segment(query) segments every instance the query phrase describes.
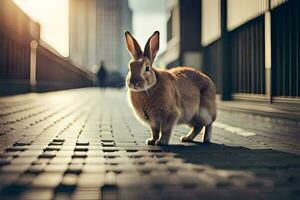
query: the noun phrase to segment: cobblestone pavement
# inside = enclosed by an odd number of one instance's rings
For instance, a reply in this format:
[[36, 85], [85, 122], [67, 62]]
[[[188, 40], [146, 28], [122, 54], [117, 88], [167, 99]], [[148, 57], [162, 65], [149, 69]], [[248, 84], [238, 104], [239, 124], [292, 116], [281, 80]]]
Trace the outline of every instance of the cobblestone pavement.
[[263, 117], [242, 113], [231, 113], [227, 111], [219, 111], [218, 119], [214, 126], [213, 135], [213, 143], [209, 145], [202, 144], [200, 136], [195, 143], [180, 143], [178, 138], [189, 130], [183, 126], [176, 128], [171, 139], [171, 145], [162, 147], [145, 145], [145, 141], [150, 135], [149, 130], [138, 122], [134, 117], [126, 102], [126, 94], [116, 90], [102, 90], [89, 88], [39, 94], [29, 94], [0, 98], [0, 199], [7, 199], [126, 199], [278, 199], [300, 199], [300, 147], [299, 122], [288, 121]]

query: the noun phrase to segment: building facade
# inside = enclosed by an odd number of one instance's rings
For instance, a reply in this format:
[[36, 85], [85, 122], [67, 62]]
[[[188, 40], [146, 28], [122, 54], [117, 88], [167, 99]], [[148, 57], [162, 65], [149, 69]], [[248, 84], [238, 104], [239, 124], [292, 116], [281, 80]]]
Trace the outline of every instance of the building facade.
[[70, 59], [76, 64], [93, 71], [95, 70], [95, 66], [99, 66], [102, 60], [103, 61], [108, 71], [114, 72], [118, 72], [124, 75], [126, 73], [129, 56], [124, 45], [124, 31], [132, 29], [132, 13], [128, 6], [128, 0], [70, 0]]
[[[204, 0], [198, 1], [199, 5], [193, 4], [199, 11], [199, 15], [189, 14], [192, 22], [189, 26], [184, 28], [186, 15], [187, 11], [194, 13], [194, 8], [188, 8], [185, 4], [185, 0], [176, 0], [168, 11], [171, 16], [175, 16], [176, 9], [179, 9], [179, 15], [176, 20], [172, 19], [172, 23], [167, 22], [168, 32], [174, 33], [174, 27], [180, 27], [179, 36], [177, 42], [180, 45], [176, 54], [172, 54], [173, 49], [169, 48], [162, 54], [162, 58], [169, 67], [186, 64], [184, 57], [186, 50], [183, 46], [189, 42], [184, 42], [188, 34], [190, 36], [189, 40], [198, 45], [199, 50], [195, 49], [200, 55], [199, 63], [193, 66], [199, 67], [212, 78], [217, 88], [218, 93], [222, 95], [223, 99], [258, 99], [271, 102], [286, 101], [292, 100], [294, 102], [298, 101], [300, 96], [300, 74], [299, 55], [300, 45], [299, 41], [300, 9], [300, 2], [296, 0], [246, 0], [242, 1], [238, 0]], [[167, 46], [172, 45], [172, 39], [170, 39]], [[194, 37], [198, 37], [200, 41], [193, 40]]]
[[201, 18], [200, 14], [200, 1], [196, 0], [182, 1], [172, 0], [167, 2], [167, 11], [168, 15], [167, 24], [167, 47], [166, 51], [159, 56], [159, 60], [168, 68], [173, 66], [184, 65], [193, 66], [201, 68], [202, 62], [202, 58], [200, 42], [201, 29], [199, 19]]
[[56, 90], [92, 86], [92, 78], [91, 74], [84, 70], [78, 68], [72, 64], [66, 59], [59, 54], [51, 47], [40, 39], [40, 25], [32, 19], [11, 0], [2, 0], [0, 3], [0, 83], [0, 95], [8, 95], [20, 93], [49, 91], [50, 90]]
[[69, 57], [72, 62], [77, 65], [86, 69], [91, 70], [93, 65], [97, 64], [96, 57], [96, 10], [96, 0], [70, 0], [69, 3]]

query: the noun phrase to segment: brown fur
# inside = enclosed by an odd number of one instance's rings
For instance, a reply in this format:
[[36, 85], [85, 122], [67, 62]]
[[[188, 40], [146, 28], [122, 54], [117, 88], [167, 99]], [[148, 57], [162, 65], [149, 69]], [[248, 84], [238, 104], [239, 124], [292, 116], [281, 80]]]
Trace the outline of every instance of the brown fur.
[[[211, 125], [216, 118], [215, 89], [213, 82], [204, 74], [199, 70], [189, 67], [179, 67], [168, 70], [157, 69], [150, 66], [153, 61], [154, 57], [150, 58], [147, 56], [138, 54], [131, 61], [129, 65], [130, 71], [127, 77], [127, 84], [129, 88], [129, 95], [130, 101], [137, 117], [150, 126], [153, 137], [147, 140], [147, 144], [168, 144], [172, 129], [177, 124], [189, 124], [193, 129], [187, 136], [180, 138], [183, 142], [193, 140], [196, 135], [200, 132], [203, 126], [206, 126], [204, 141], [209, 143], [211, 136]], [[146, 46], [151, 47], [151, 38], [156, 37], [154, 33], [147, 42]], [[151, 67], [149, 71], [144, 71], [147, 66]], [[152, 49], [143, 52], [150, 52], [154, 49]], [[152, 41], [153, 44], [158, 41]], [[142, 89], [148, 87], [148, 89]]]

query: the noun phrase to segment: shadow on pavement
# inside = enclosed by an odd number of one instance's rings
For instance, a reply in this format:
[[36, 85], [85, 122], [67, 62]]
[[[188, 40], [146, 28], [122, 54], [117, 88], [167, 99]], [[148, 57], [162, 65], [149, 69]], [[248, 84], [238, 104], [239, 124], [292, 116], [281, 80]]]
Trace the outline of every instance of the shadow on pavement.
[[[238, 180], [240, 184], [246, 183], [246, 186], [250, 188], [264, 188], [264, 185], [260, 181], [267, 181], [271, 189], [267, 192], [272, 197], [279, 198], [298, 199], [300, 196], [300, 156], [269, 149], [250, 149], [243, 147], [234, 147], [218, 144], [204, 144], [200, 142], [194, 142], [194, 145], [190, 146], [174, 145], [163, 147], [164, 150], [170, 152], [175, 153], [175, 156], [187, 163], [191, 164], [204, 170], [207, 168], [212, 169], [211, 171], [217, 175], [217, 174], [226, 179], [226, 182], [233, 182]], [[264, 189], [262, 192], [266, 192]], [[201, 174], [202, 170], [199, 171]]]
[[217, 168], [226, 169], [238, 169], [242, 170], [244, 169], [257, 170], [262, 169], [279, 170], [295, 168], [298, 169], [300, 168], [300, 156], [270, 149], [250, 149], [243, 147], [235, 147], [212, 143], [213, 144], [204, 144], [201, 142], [192, 142], [196, 145], [189, 146], [177, 145], [171, 145], [162, 148], [165, 150], [171, 152], [176, 153], [179, 157], [187, 162], [195, 164], [203, 164], [212, 166]]

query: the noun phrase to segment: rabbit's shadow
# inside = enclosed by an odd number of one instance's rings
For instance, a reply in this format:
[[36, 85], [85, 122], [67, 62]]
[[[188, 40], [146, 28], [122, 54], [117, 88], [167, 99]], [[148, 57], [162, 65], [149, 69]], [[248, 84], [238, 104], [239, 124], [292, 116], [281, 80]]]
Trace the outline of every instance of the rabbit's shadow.
[[275, 150], [269, 149], [251, 149], [244, 147], [229, 146], [215, 143], [205, 144], [201, 142], [193, 142], [188, 145], [172, 145], [161, 147], [166, 151], [174, 153], [176, 157], [177, 157], [185, 161], [185, 162], [197, 165], [208, 165], [218, 169], [246, 170], [249, 170], [254, 172], [270, 170], [279, 170], [288, 170], [292, 168], [300, 168], [300, 156], [295, 154], [287, 153]]

